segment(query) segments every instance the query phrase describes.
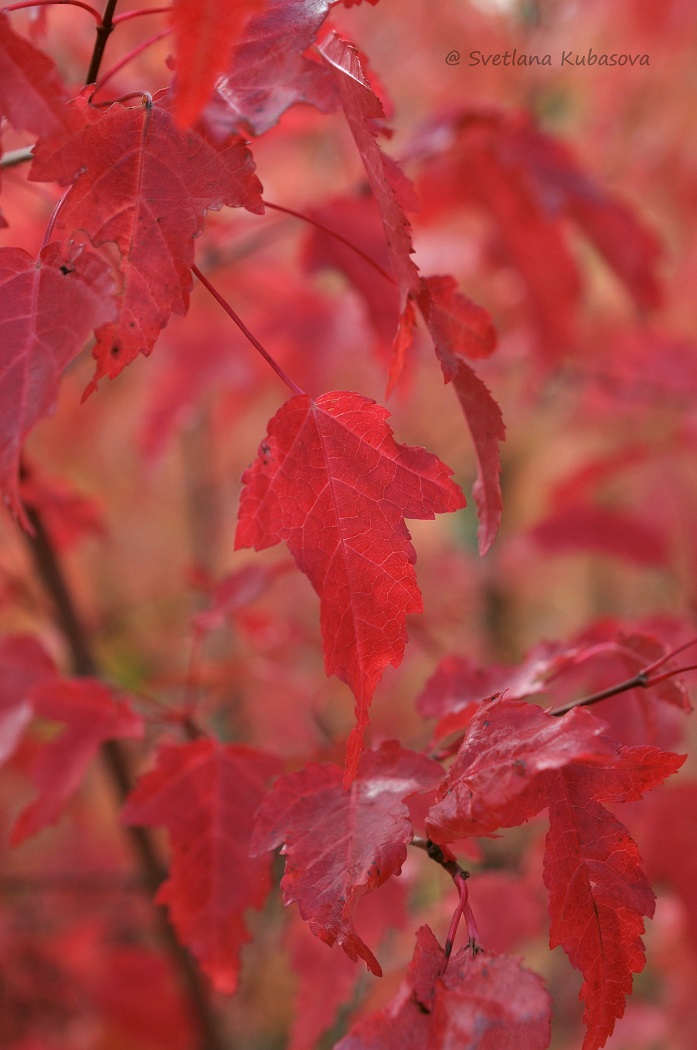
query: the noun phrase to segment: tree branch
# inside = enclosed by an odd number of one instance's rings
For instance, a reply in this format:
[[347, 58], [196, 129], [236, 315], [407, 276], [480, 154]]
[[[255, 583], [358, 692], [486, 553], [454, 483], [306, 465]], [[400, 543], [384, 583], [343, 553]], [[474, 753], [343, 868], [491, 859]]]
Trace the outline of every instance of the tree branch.
[[113, 17], [118, 0], [107, 0], [101, 21], [96, 30], [96, 39], [87, 74], [85, 84], [92, 84], [96, 82], [107, 41], [114, 28]]
[[[25, 510], [34, 535], [25, 534], [38, 574], [55, 607], [58, 622], [69, 646], [73, 671], [77, 676], [98, 676], [98, 667], [66, 581], [52, 541], [36, 508], [28, 505]], [[186, 992], [193, 1013], [198, 1021], [202, 1037], [201, 1050], [229, 1050], [229, 1044], [224, 1040], [212, 1008], [208, 991], [201, 973], [193, 958], [179, 941], [163, 907], [155, 906], [156, 929]], [[167, 875], [148, 829], [128, 825], [125, 830], [130, 842], [143, 885], [150, 896], [154, 896]], [[121, 804], [132, 789], [132, 780], [127, 753], [120, 741], [112, 740], [103, 744], [102, 753], [107, 772]]]

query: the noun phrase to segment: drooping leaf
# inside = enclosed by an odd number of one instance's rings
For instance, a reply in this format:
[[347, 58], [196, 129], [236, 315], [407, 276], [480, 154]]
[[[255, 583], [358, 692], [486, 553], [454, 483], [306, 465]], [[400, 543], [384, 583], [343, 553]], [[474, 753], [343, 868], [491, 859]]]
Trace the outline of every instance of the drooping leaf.
[[488, 313], [456, 291], [454, 279], [437, 276], [424, 279], [419, 300], [421, 310], [431, 333], [446, 383], [452, 382], [472, 436], [477, 460], [477, 479], [473, 487], [479, 521], [478, 538], [480, 556], [484, 555], [493, 543], [500, 523], [503, 507], [499, 475], [501, 471], [499, 445], [505, 438], [505, 428], [500, 408], [483, 382], [463, 359], [488, 356], [496, 347], [496, 333]]
[[371, 188], [380, 212], [388, 244], [394, 275], [402, 298], [401, 309], [405, 309], [407, 297], [418, 293], [419, 287], [418, 271], [411, 257], [413, 251], [410, 228], [403, 206], [406, 179], [394, 160], [383, 154], [377, 142], [373, 121], [384, 119], [384, 111], [366, 76], [356, 49], [334, 32], [323, 41], [318, 50], [334, 73], [345, 115], [363, 161]]
[[417, 943], [407, 975], [395, 997], [382, 1009], [362, 1020], [337, 1044], [335, 1050], [472, 1050], [545, 1050], [550, 1040], [551, 1002], [540, 977], [522, 967], [519, 961], [511, 957], [482, 955], [473, 959], [465, 949], [453, 956], [443, 977], [439, 976], [443, 960], [443, 951], [429, 927], [424, 925], [417, 932]]
[[30, 177], [35, 180], [53, 180], [72, 187], [59, 212], [57, 229], [84, 229], [97, 247], [113, 241], [119, 250], [122, 286], [118, 295], [118, 316], [115, 322], [99, 329], [94, 355], [98, 363], [90, 390], [104, 375], [115, 376], [141, 353], [148, 354], [172, 312], [184, 314], [188, 307], [195, 239], [202, 231], [205, 212], [226, 205], [263, 213], [259, 184], [245, 140], [233, 135], [218, 143], [200, 127], [182, 130], [175, 125], [168, 93], [162, 92], [152, 100], [147, 95], [142, 105], [127, 106], [117, 102], [104, 112], [90, 107], [84, 94], [71, 105], [72, 134], [43, 137], [37, 142]]
[[175, 37], [176, 72], [175, 115], [180, 126], [189, 126], [197, 119], [212, 94], [217, 77], [226, 69], [232, 49], [240, 36], [245, 23], [252, 15], [258, 14], [267, 0], [199, 0], [194, 6], [186, 0], [173, 0], [171, 16]]
[[320, 598], [320, 616], [327, 674], [335, 674], [349, 684], [356, 698], [357, 725], [350, 736], [347, 748], [347, 784], [355, 775], [372, 696], [386, 666], [400, 664], [406, 641], [406, 614], [423, 608], [414, 570], [415, 553], [403, 518], [427, 518], [463, 507], [464, 500], [447, 467], [425, 450], [397, 444], [387, 423], [389, 413], [374, 402], [353, 392], [326, 393], [314, 401], [302, 394], [286, 402], [270, 422], [256, 461], [244, 474], [235, 546], [260, 550], [284, 540], [302, 571], [307, 575]]
[[123, 700], [116, 697], [110, 689], [95, 679], [56, 679], [38, 685], [32, 692], [32, 704], [36, 714], [45, 719], [65, 723], [65, 729], [54, 739], [42, 745], [33, 770], [33, 778], [39, 791], [39, 796], [22, 811], [12, 831], [11, 842], [15, 846], [57, 820], [69, 798], [78, 787], [89, 763], [105, 741], [121, 737], [141, 739], [144, 732], [144, 722]]
[[248, 856], [254, 814], [264, 794], [265, 783], [278, 767], [277, 759], [240, 745], [223, 745], [211, 740], [201, 740], [181, 746], [166, 744], [159, 747], [157, 767], [141, 778], [127, 801], [121, 816], [124, 822], [167, 828], [173, 853], [169, 877], [157, 893], [157, 902], [167, 906], [180, 939], [190, 950], [217, 990], [231, 994], [237, 986], [240, 947], [251, 938], [243, 922], [247, 908], [262, 908], [270, 888], [269, 859]]
[[436, 841], [449, 842], [468, 835], [491, 835], [499, 828], [520, 825], [548, 806], [551, 820], [545, 848], [545, 882], [549, 891], [552, 947], [559, 943], [585, 979], [580, 993], [586, 1004], [584, 1016], [587, 1031], [583, 1050], [598, 1050], [612, 1033], [616, 1019], [624, 1013], [625, 996], [631, 991], [632, 975], [644, 967], [643, 916], [653, 914], [653, 895], [639, 864], [638, 849], [625, 828], [601, 803], [633, 801], [678, 770], [685, 758], [647, 746], [625, 748], [604, 734], [604, 724], [579, 707], [558, 719], [530, 704], [501, 700], [483, 705], [471, 721], [462, 746], [441, 787], [426, 822], [427, 834]]
[[66, 105], [68, 93], [52, 60], [27, 40], [13, 31], [7, 15], [0, 11], [0, 114], [6, 117], [15, 129], [25, 129], [35, 134], [58, 132], [66, 122]]
[[527, 113], [483, 110], [461, 110], [439, 119], [421, 134], [421, 147], [426, 157], [420, 195], [427, 203], [432, 217], [458, 205], [475, 206], [488, 212], [492, 228], [492, 255], [517, 271], [527, 287], [527, 312], [539, 335], [540, 348], [548, 362], [555, 363], [576, 344], [574, 321], [580, 303], [581, 279], [571, 248], [568, 229], [573, 222], [596, 245], [641, 309], [656, 307], [661, 299], [657, 270], [660, 248], [657, 238], [641, 223], [625, 203], [607, 191], [582, 168], [562, 141], [537, 129]]
[[546, 840], [544, 876], [548, 890], [551, 920], [550, 947], [561, 945], [575, 968], [582, 972], [584, 979], [580, 995], [585, 1003], [584, 1020], [587, 1029], [582, 1050], [595, 1050], [603, 1046], [614, 1030], [615, 1020], [623, 1016], [626, 996], [632, 991], [632, 975], [643, 970], [646, 960], [641, 937], [644, 931], [643, 915], [653, 916], [655, 898], [641, 865], [638, 849], [624, 826], [600, 803], [640, 799], [643, 792], [658, 784], [681, 765], [685, 758], [660, 752], [654, 748], [624, 748], [625, 767], [577, 765], [558, 771], [552, 779], [549, 798], [550, 829]]
[[321, 65], [304, 54], [313, 42], [334, 0], [266, 0], [262, 13], [252, 17], [245, 27], [242, 39], [234, 50], [228, 72], [217, 84], [218, 102], [207, 109], [206, 118], [213, 125], [223, 128], [243, 126], [257, 136], [272, 128], [288, 108], [300, 102], [312, 105], [324, 113], [335, 109], [338, 104], [337, 92], [330, 74]]
[[20, 248], [0, 248], [0, 344], [3, 349], [0, 367], [0, 488], [16, 514], [23, 515], [18, 492], [18, 467], [22, 442], [33, 425], [53, 410], [58, 383], [64, 369], [82, 350], [92, 329], [109, 322], [114, 317], [113, 280], [110, 268], [97, 254], [81, 246], [53, 243], [47, 245], [36, 260]]
[[354, 927], [353, 918], [359, 897], [382, 885], [390, 876], [399, 874], [406, 857], [406, 845], [414, 835], [404, 798], [413, 793], [432, 789], [443, 774], [439, 765], [426, 757], [400, 748], [396, 742], [387, 742], [377, 750], [363, 753], [356, 776], [348, 792], [342, 786], [342, 769], [332, 765], [313, 765], [278, 780], [258, 811], [251, 851], [255, 855], [283, 844], [287, 868], [281, 884], [286, 905], [296, 901], [313, 934], [330, 945], [339, 943], [351, 959], [363, 958], [371, 972], [381, 974], [381, 967]]

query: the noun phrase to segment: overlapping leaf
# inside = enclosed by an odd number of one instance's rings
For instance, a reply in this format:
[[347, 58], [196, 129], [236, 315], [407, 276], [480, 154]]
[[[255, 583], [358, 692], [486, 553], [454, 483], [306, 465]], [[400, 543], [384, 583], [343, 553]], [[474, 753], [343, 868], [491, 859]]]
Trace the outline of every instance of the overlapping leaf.
[[496, 333], [489, 315], [485, 310], [456, 291], [455, 281], [450, 277], [434, 276], [423, 280], [419, 304], [432, 336], [446, 383], [452, 382], [473, 439], [477, 460], [478, 474], [473, 489], [479, 520], [478, 538], [480, 555], [484, 555], [494, 541], [501, 519], [503, 507], [499, 475], [501, 471], [499, 445], [505, 438], [505, 428], [500, 408], [485, 385], [463, 358], [478, 358], [488, 356], [496, 347]]
[[592, 241], [627, 288], [637, 305], [643, 309], [658, 306], [661, 297], [657, 269], [660, 252], [659, 242], [624, 202], [602, 188], [579, 164], [564, 143], [538, 130], [526, 114], [483, 110], [463, 111], [438, 120], [422, 134], [420, 148], [426, 156], [436, 141], [439, 145], [426, 162], [421, 190], [432, 214], [462, 203], [484, 208], [491, 218], [493, 231], [492, 248], [494, 255], [516, 269], [527, 286], [529, 314], [538, 332], [542, 351], [550, 362], [556, 362], [575, 343], [574, 320], [580, 301], [581, 278], [570, 247], [567, 229], [570, 219]]
[[113, 280], [110, 266], [95, 253], [77, 245], [65, 245], [53, 242], [44, 248], [36, 260], [20, 248], [0, 249], [0, 344], [3, 350], [0, 365], [0, 488], [15, 512], [21, 516], [17, 475], [22, 442], [33, 425], [53, 410], [59, 380], [65, 368], [82, 350], [92, 329], [109, 322], [114, 317]]
[[182, 746], [164, 745], [159, 748], [157, 767], [142, 777], [127, 801], [121, 818], [127, 823], [168, 828], [172, 851], [171, 873], [156, 895], [158, 902], [167, 905], [177, 933], [219, 991], [231, 993], [236, 989], [241, 945], [250, 939], [243, 920], [245, 909], [262, 907], [270, 888], [269, 858], [250, 858], [249, 849], [253, 815], [263, 796], [266, 782], [277, 769], [278, 761], [264, 754], [238, 745], [223, 746], [212, 740], [201, 740]]
[[299, 102], [310, 104], [324, 112], [334, 110], [338, 104], [336, 88], [328, 71], [304, 54], [313, 42], [332, 5], [335, 0], [266, 0], [262, 12], [251, 19], [245, 27], [244, 34], [233, 53], [228, 73], [217, 82], [218, 103], [209, 109], [206, 118], [222, 127], [244, 126], [257, 136], [275, 125], [287, 108]]
[[173, 0], [171, 18], [175, 35], [176, 79], [175, 112], [179, 125], [186, 126], [194, 122], [210, 98], [217, 78], [226, 69], [232, 49], [239, 37], [246, 21], [265, 6], [267, 0], [199, 0], [194, 6], [186, 0]]
[[308, 577], [319, 596], [326, 671], [348, 682], [356, 698], [357, 725], [350, 736], [347, 751], [347, 784], [355, 775], [372, 696], [386, 666], [400, 664], [406, 641], [406, 613], [421, 611], [422, 603], [414, 570], [415, 554], [403, 518], [433, 518], [436, 512], [454, 511], [465, 504], [461, 493], [450, 477], [451, 472], [438, 458], [422, 449], [397, 444], [387, 423], [388, 411], [355, 392], [326, 393], [314, 401], [304, 394], [291, 398], [273, 418], [255, 463], [244, 474], [235, 546], [262, 549], [285, 540], [299, 567]]
[[345, 115], [359, 151], [383, 222], [394, 273], [404, 305], [408, 294], [417, 294], [419, 289], [418, 271], [411, 257], [413, 249], [409, 222], [405, 214], [404, 203], [409, 192], [409, 202], [416, 206], [416, 201], [405, 177], [392, 158], [387, 157], [380, 148], [377, 141], [374, 121], [384, 119], [384, 111], [366, 76], [356, 49], [335, 33], [327, 37], [318, 50], [334, 73]]
[[387, 742], [378, 750], [364, 753], [349, 792], [343, 789], [341, 768], [331, 765], [313, 765], [278, 780], [259, 810], [251, 850], [255, 855], [283, 844], [287, 869], [281, 884], [286, 904], [296, 902], [314, 934], [329, 945], [340, 944], [351, 959], [363, 958], [371, 971], [379, 975], [382, 971], [374, 955], [356, 931], [352, 920], [359, 898], [400, 872], [413, 831], [404, 799], [413, 793], [432, 789], [443, 774], [438, 764], [425, 757], [401, 748], [394, 742]]
[[16, 130], [25, 129], [35, 134], [58, 132], [66, 122], [66, 104], [68, 93], [52, 60], [27, 40], [12, 30], [7, 15], [0, 11], [0, 115], [5, 116]]
[[175, 124], [168, 95], [162, 93], [153, 101], [146, 97], [142, 105], [131, 106], [115, 103], [104, 112], [90, 107], [84, 95], [71, 105], [72, 134], [43, 137], [37, 142], [30, 177], [36, 180], [54, 180], [71, 187], [58, 215], [57, 229], [86, 231], [96, 247], [113, 241], [119, 249], [122, 278], [116, 322], [100, 328], [94, 353], [97, 363], [94, 384], [104, 375], [114, 376], [140, 353], [148, 354], [171, 313], [186, 313], [192, 281], [190, 268], [194, 258], [194, 240], [202, 231], [205, 211], [227, 205], [263, 212], [259, 185], [245, 140], [233, 134], [219, 143], [200, 128], [181, 130]]
[[596, 1050], [604, 1044], [624, 1011], [625, 997], [631, 990], [632, 974], [644, 968], [643, 915], [652, 915], [654, 897], [639, 864], [638, 850], [626, 829], [601, 803], [636, 800], [682, 766], [684, 758], [649, 746], [624, 748], [604, 734], [604, 723], [578, 708], [558, 720], [531, 704], [501, 700], [482, 705], [470, 724], [463, 744], [438, 793], [438, 800], [427, 818], [427, 832], [436, 841], [448, 842], [470, 835], [491, 835], [500, 827], [518, 826], [549, 806], [550, 824], [545, 853], [545, 881], [549, 892], [552, 947], [560, 943], [584, 979], [581, 994], [586, 1004], [584, 1019], [587, 1029], [583, 1050]]
[[[417, 207], [412, 187], [394, 160], [383, 153], [377, 142], [374, 121], [384, 119], [384, 111], [366, 76], [356, 49], [335, 33], [323, 40], [318, 50], [333, 71], [346, 118], [362, 158], [371, 188], [380, 212], [390, 253], [393, 272], [400, 294], [402, 315], [407, 310], [409, 297], [418, 294], [419, 286], [418, 271], [411, 257], [413, 251], [410, 225], [405, 212], [405, 203]], [[393, 368], [392, 382], [396, 381], [398, 369]], [[405, 352], [402, 345], [399, 363]], [[407, 346], [412, 340], [404, 339]]]
[[395, 997], [382, 1009], [360, 1021], [336, 1046], [336, 1050], [453, 1050], [457, 1047], [469, 1050], [545, 1050], [550, 1040], [551, 1001], [540, 977], [527, 970], [513, 957], [483, 955], [472, 958], [466, 949], [451, 958], [446, 974], [439, 976], [443, 960], [443, 951], [430, 928], [424, 925], [417, 932], [417, 942], [408, 973]]
[[42, 745], [32, 773], [40, 795], [20, 814], [11, 836], [12, 845], [17, 845], [57, 820], [69, 798], [79, 786], [88, 765], [103, 742], [117, 737], [141, 738], [144, 731], [143, 721], [125, 702], [99, 681], [91, 679], [56, 679], [39, 684], [32, 692], [31, 699], [34, 712], [44, 719], [65, 723], [65, 728], [56, 738]]

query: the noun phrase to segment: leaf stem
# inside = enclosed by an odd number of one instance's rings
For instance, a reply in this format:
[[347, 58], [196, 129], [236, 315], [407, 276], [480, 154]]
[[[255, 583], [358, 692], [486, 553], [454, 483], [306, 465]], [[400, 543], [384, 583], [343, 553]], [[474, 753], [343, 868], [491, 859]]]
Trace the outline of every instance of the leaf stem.
[[113, 18], [113, 22], [114, 26], [130, 19], [147, 15], [168, 13], [172, 11], [172, 5], [147, 9], [139, 9], [123, 13], [118, 15]]
[[96, 39], [87, 74], [85, 84], [91, 84], [96, 82], [107, 41], [114, 28], [113, 16], [118, 0], [106, 0], [105, 9], [96, 30]]
[[225, 299], [215, 288], [195, 264], [190, 269], [209, 292], [223, 308], [251, 343], [293, 393], [299, 395], [303, 395], [306, 393], [290, 379], [273, 358], [251, 332]]
[[[90, 677], [98, 675], [98, 667], [66, 581], [53, 544], [37, 509], [28, 504], [25, 509], [32, 532], [25, 535], [39, 576], [55, 607], [58, 622], [67, 641], [74, 674]], [[211, 1006], [207, 990], [197, 965], [178, 939], [163, 907], [157, 905], [155, 912], [157, 929], [163, 944], [179, 975], [202, 1034], [202, 1050], [225, 1050], [226, 1045]], [[152, 898], [166, 877], [151, 834], [144, 827], [128, 826], [126, 830], [134, 852], [143, 883]], [[132, 781], [126, 752], [120, 742], [111, 739], [102, 746], [102, 753], [108, 774], [121, 803], [131, 793]]]
[[462, 868], [446, 847], [442, 847], [426, 838], [414, 836], [410, 844], [423, 850], [452, 877], [458, 892], [458, 904], [453, 915], [444, 948], [444, 957], [440, 973], [442, 977], [447, 968], [460, 920], [464, 915], [468, 931], [468, 945], [473, 955], [483, 950], [480, 937], [471, 907], [469, 903], [467, 881], [471, 874]]
[[91, 13], [99, 25], [102, 21], [102, 17], [98, 11], [90, 5], [80, 0], [22, 0], [22, 2], [13, 3], [2, 8], [3, 13], [34, 7], [54, 5], [59, 6], [67, 5], [81, 8]]
[[371, 266], [384, 278], [392, 284], [397, 285], [394, 277], [359, 247], [340, 234], [310, 216], [286, 207], [275, 204], [265, 199], [263, 201], [265, 207], [290, 215], [314, 226], [352, 250]]
[[[166, 28], [146, 40], [133, 49], [124, 56], [112, 67], [108, 71], [95, 85], [94, 90], [90, 98], [90, 102], [109, 80], [127, 64], [153, 44], [172, 33], [172, 28]], [[143, 94], [143, 92], [136, 92], [133, 94]]]

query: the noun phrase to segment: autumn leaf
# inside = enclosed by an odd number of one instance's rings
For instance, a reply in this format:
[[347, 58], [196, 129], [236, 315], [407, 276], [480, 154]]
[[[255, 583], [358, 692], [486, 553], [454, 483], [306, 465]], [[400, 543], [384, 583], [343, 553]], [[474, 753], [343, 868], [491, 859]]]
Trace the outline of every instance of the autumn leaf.
[[415, 553], [403, 518], [427, 518], [464, 506], [462, 494], [450, 478], [451, 470], [425, 450], [397, 444], [387, 423], [388, 411], [357, 393], [326, 393], [314, 401], [304, 394], [292, 398], [274, 415], [256, 461], [244, 474], [235, 544], [260, 550], [285, 540], [300, 569], [307, 575], [320, 598], [320, 619], [327, 674], [335, 674], [350, 685], [356, 699], [357, 725], [348, 740], [346, 766], [347, 785], [355, 775], [372, 696], [386, 666], [400, 664], [406, 642], [406, 614], [421, 611], [422, 602], [414, 571]]
[[31, 699], [35, 714], [45, 719], [65, 723], [65, 729], [55, 738], [42, 745], [33, 770], [33, 778], [39, 790], [39, 796], [22, 811], [12, 831], [11, 844], [16, 846], [57, 820], [69, 798], [79, 787], [88, 765], [105, 741], [122, 737], [140, 739], [144, 734], [143, 720], [107, 687], [95, 679], [56, 679], [39, 684], [32, 692]]
[[240, 126], [259, 136], [273, 127], [288, 108], [298, 103], [310, 104], [323, 112], [330, 112], [339, 105], [336, 88], [328, 71], [304, 54], [313, 42], [332, 5], [332, 0], [276, 0], [266, 0], [263, 10], [246, 24], [242, 38], [234, 49], [227, 73], [217, 83], [217, 97], [206, 113], [206, 119], [213, 125], [227, 129]]
[[27, 40], [12, 30], [7, 15], [0, 11], [0, 115], [4, 115], [16, 130], [25, 129], [35, 134], [58, 132], [66, 122], [66, 105], [68, 94], [55, 65], [49, 57], [37, 49]]
[[95, 253], [79, 245], [67, 245], [54, 242], [47, 245], [36, 259], [20, 248], [0, 248], [0, 343], [3, 349], [0, 372], [0, 487], [14, 512], [23, 519], [18, 489], [18, 471], [22, 442], [33, 425], [53, 410], [59, 381], [64, 369], [82, 350], [92, 329], [109, 322], [114, 315], [113, 282], [110, 266]]
[[432, 789], [443, 772], [435, 761], [401, 748], [396, 742], [386, 742], [377, 750], [363, 753], [354, 781], [347, 792], [342, 785], [342, 771], [338, 766], [316, 764], [279, 779], [259, 809], [251, 849], [254, 856], [283, 844], [287, 868], [281, 884], [286, 905], [297, 901], [300, 912], [314, 934], [329, 945], [339, 944], [354, 962], [360, 956], [372, 972], [380, 976], [381, 968], [373, 953], [355, 930], [353, 916], [360, 897], [400, 873], [413, 832], [404, 798], [411, 794]]
[[72, 133], [39, 138], [29, 178], [36, 180], [54, 180], [71, 187], [58, 214], [57, 229], [85, 229], [96, 247], [113, 241], [119, 250], [122, 285], [118, 295], [117, 321], [100, 328], [94, 354], [98, 365], [89, 391], [104, 376], [114, 377], [141, 353], [148, 354], [172, 313], [185, 314], [188, 308], [195, 238], [202, 232], [205, 212], [226, 205], [263, 213], [259, 185], [245, 140], [233, 135], [219, 143], [200, 128], [178, 129], [171, 113], [169, 95], [163, 91], [152, 100], [147, 96], [142, 105], [128, 106], [116, 102], [104, 112], [90, 107], [84, 94], [71, 105]]
[[246, 21], [265, 7], [266, 0], [200, 0], [194, 6], [186, 0], [173, 0], [171, 15], [175, 38], [176, 73], [175, 92], [175, 115], [179, 126], [187, 127], [195, 121], [212, 95], [217, 76], [225, 71], [232, 49], [239, 37]]
[[270, 888], [269, 859], [250, 858], [249, 849], [253, 815], [263, 797], [265, 784], [278, 767], [277, 759], [240, 745], [223, 745], [211, 740], [199, 740], [183, 746], [164, 744], [159, 747], [156, 768], [141, 778], [124, 806], [121, 819], [126, 823], [167, 828], [172, 850], [171, 873], [156, 895], [157, 902], [166, 905], [181, 941], [189, 948], [218, 991], [232, 994], [237, 986], [240, 949], [251, 938], [244, 923], [244, 912], [249, 908], [262, 908]]
[[435, 276], [423, 279], [419, 305], [432, 336], [446, 384], [452, 382], [472, 436], [477, 460], [477, 479], [473, 487], [479, 521], [478, 538], [480, 556], [484, 555], [493, 543], [500, 523], [503, 507], [499, 475], [501, 471], [499, 445], [505, 438], [505, 428], [500, 408], [485, 385], [462, 357], [475, 358], [488, 356], [496, 348], [496, 333], [488, 313], [456, 290], [455, 281], [450, 277]]
[[580, 993], [586, 1004], [584, 1019], [587, 1029], [583, 1050], [599, 1050], [624, 1012], [625, 996], [631, 991], [632, 975], [642, 969], [646, 961], [640, 937], [644, 930], [643, 915], [653, 915], [654, 896], [640, 866], [637, 847], [624, 826], [600, 803], [634, 801], [678, 770], [685, 758], [650, 746], [623, 748], [604, 734], [604, 723], [578, 708], [558, 719], [531, 704], [502, 700], [483, 705], [470, 722], [463, 744], [440, 789], [425, 826], [433, 841], [448, 842], [470, 835], [492, 835], [499, 828], [521, 825], [548, 806], [551, 816], [545, 851], [545, 882], [549, 893], [552, 948], [559, 943], [585, 979]]
[[413, 251], [410, 225], [405, 212], [406, 203], [416, 210], [418, 203], [411, 184], [394, 160], [382, 152], [377, 141], [374, 121], [384, 119], [384, 111], [365, 74], [357, 50], [334, 32], [317, 49], [334, 73], [345, 115], [364, 164], [367, 176], [380, 213], [390, 254], [393, 273], [400, 293], [400, 312], [402, 319], [398, 333], [398, 353], [391, 369], [390, 382], [392, 387], [399, 376], [404, 358], [413, 339], [413, 309], [408, 299], [419, 294], [419, 271], [411, 258]]
[[544, 1050], [549, 1045], [551, 1002], [540, 977], [524, 968], [517, 959], [501, 956], [480, 955], [474, 959], [466, 949], [456, 954], [441, 977], [443, 951], [429, 927], [424, 925], [417, 931], [414, 955], [406, 977], [396, 995], [384, 1008], [358, 1022], [347, 1036], [340, 1040], [334, 1050], [453, 1050], [457, 1047], [469, 1050]]

